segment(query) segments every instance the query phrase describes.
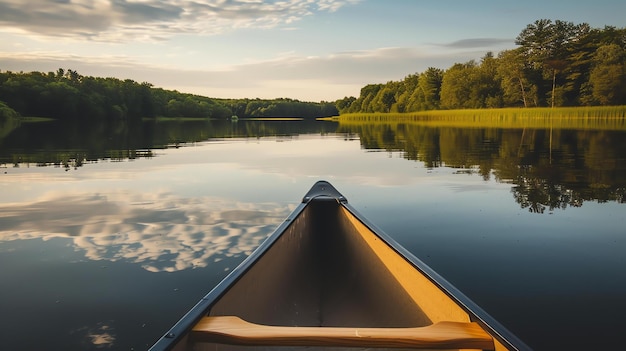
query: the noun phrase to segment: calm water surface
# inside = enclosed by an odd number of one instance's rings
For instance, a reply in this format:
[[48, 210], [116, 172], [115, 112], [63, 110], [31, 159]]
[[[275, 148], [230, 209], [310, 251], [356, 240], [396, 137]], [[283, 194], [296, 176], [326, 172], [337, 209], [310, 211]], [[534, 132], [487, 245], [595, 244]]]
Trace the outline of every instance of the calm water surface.
[[578, 130], [438, 128], [409, 124], [342, 125], [328, 122], [241, 122], [168, 123], [128, 127], [113, 126], [87, 129], [32, 123], [0, 135], [0, 312], [0, 335], [3, 350], [145, 350], [259, 244], [288, 215], [315, 180], [328, 179], [363, 214], [442, 275], [536, 350], [621, 348], [626, 310], [626, 131]]

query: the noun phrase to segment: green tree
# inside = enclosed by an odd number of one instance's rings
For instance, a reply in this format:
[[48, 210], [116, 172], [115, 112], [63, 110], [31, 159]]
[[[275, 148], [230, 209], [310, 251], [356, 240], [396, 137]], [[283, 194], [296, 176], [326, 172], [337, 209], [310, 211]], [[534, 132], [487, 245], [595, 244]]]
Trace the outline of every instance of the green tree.
[[527, 108], [529, 104], [527, 98], [527, 90], [530, 84], [525, 74], [526, 63], [519, 49], [513, 50], [506, 50], [499, 53], [498, 60], [497, 75], [501, 85], [503, 104], [510, 106], [514, 106], [520, 103]]
[[369, 104], [371, 112], [382, 112], [386, 113], [391, 111], [392, 105], [396, 103], [396, 97], [397, 82], [389, 82], [380, 89], [378, 91]]
[[347, 96], [342, 99], [337, 100], [335, 103], [336, 108], [338, 109], [340, 113], [347, 113], [352, 105], [357, 99], [357, 98], [353, 96], [347, 97]]
[[480, 66], [476, 72], [476, 76], [473, 83], [471, 98], [474, 102], [473, 105], [481, 108], [495, 108], [502, 107], [503, 101], [502, 97], [501, 84], [497, 74], [498, 68], [498, 63], [492, 52], [488, 52], [481, 60]]
[[542, 19], [526, 26], [517, 37], [515, 43], [521, 46], [521, 50], [535, 73], [541, 72], [541, 74], [534, 74], [530, 76], [536, 79], [535, 83], [538, 88], [541, 100], [548, 101], [552, 107], [566, 103], [566, 92], [576, 85], [563, 82], [561, 88], [557, 89], [559, 74], [570, 69], [572, 48], [576, 44], [589, 34], [589, 25], [585, 23], [576, 25], [572, 22], [557, 20]]
[[591, 71], [589, 81], [592, 88], [592, 95], [597, 102], [602, 105], [614, 105], [626, 103], [626, 51], [614, 43], [609, 45], [601, 46], [597, 51], [593, 61], [594, 65]]
[[427, 70], [420, 74], [418, 84], [412, 96], [411, 97], [410, 110], [415, 111], [439, 109], [440, 103], [440, 95], [444, 72], [443, 70], [433, 67], [429, 67]]
[[406, 112], [410, 111], [410, 107], [411, 97], [417, 87], [419, 78], [419, 74], [410, 74], [402, 80], [399, 84], [397, 89], [395, 98], [396, 100], [392, 109], [393, 112]]
[[39, 115], [47, 116], [51, 117], [60, 116], [63, 118], [74, 118], [78, 113], [77, 109], [80, 93], [80, 91], [63, 80], [57, 82], [51, 82], [46, 85], [44, 91], [42, 91], [38, 100], [42, 105], [47, 107], [45, 112], [41, 111]]
[[356, 106], [356, 112], [375, 112], [373, 107], [372, 102], [378, 93], [383, 87], [383, 84], [370, 84], [363, 87], [360, 94], [359, 98], [355, 102]]
[[472, 79], [476, 76], [477, 66], [476, 62], [472, 60], [463, 64], [459, 63], [455, 64], [446, 71], [443, 76], [441, 88], [441, 108], [446, 109], [477, 108], [481, 106], [475, 106], [475, 101], [472, 101]]
[[515, 45], [520, 45], [524, 54], [526, 59], [536, 68], [540, 68], [543, 64], [545, 60], [551, 56], [552, 45], [551, 43], [553, 35], [552, 26], [552, 21], [548, 19], [540, 19], [531, 24], [529, 24], [520, 32], [515, 41]]

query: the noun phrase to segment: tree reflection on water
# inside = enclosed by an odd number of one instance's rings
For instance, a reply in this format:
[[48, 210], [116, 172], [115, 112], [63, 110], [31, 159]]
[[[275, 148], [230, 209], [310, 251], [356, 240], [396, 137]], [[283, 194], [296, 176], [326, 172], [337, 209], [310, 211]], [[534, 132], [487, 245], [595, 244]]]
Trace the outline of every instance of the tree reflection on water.
[[582, 206], [585, 201], [608, 201], [625, 202], [626, 186], [626, 137], [625, 131], [595, 130], [504, 129], [486, 128], [430, 127], [411, 124], [351, 124], [338, 128], [342, 132], [359, 133], [364, 149], [378, 149], [401, 152], [404, 158], [422, 162], [428, 167], [434, 168], [443, 166], [462, 169], [470, 169], [488, 181], [492, 176], [499, 182], [512, 184], [513, 196], [520, 206], [534, 213], [544, 213], [546, 209], [551, 210]]

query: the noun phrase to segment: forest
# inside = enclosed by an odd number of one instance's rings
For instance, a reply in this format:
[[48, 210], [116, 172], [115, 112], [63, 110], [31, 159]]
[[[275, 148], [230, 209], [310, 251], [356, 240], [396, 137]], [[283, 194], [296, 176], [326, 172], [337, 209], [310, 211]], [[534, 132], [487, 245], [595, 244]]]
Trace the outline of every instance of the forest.
[[410, 74], [400, 81], [390, 81], [384, 84], [368, 84], [361, 89], [359, 97], [346, 97], [335, 102], [340, 113], [401, 112], [411, 112], [442, 109], [468, 109], [487, 108], [626, 105], [626, 29], [607, 26], [601, 29], [591, 27], [586, 23], [577, 24], [559, 20], [540, 19], [526, 26], [515, 39], [516, 49], [502, 51], [496, 56], [491, 52], [487, 52], [478, 63], [474, 60], [463, 63], [457, 63], [445, 70], [431, 67], [420, 73]]
[[293, 117], [310, 118], [333, 116], [339, 114], [333, 102], [305, 102], [284, 98], [270, 100], [264, 99], [217, 99], [153, 87], [150, 83], [139, 83], [129, 79], [104, 78], [84, 76], [71, 69], [65, 70], [60, 68], [55, 72], [20, 72], [0, 71], [0, 120], [19, 116], [30, 117], [45, 117], [61, 120], [96, 122], [111, 120], [125, 120], [129, 121], [150, 118], [171, 117], [226, 119], [235, 115], [241, 118], [270, 117]]

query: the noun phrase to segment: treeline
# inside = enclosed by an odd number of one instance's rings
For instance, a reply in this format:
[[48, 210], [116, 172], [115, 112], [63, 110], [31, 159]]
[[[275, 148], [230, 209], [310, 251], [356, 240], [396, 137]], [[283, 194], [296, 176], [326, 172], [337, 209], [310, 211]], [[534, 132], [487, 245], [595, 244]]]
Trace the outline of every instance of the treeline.
[[338, 112], [333, 103], [303, 102], [291, 99], [264, 100], [260, 99], [217, 99], [153, 87], [150, 83], [139, 83], [129, 79], [104, 78], [84, 76], [72, 70], [59, 69], [55, 72], [0, 72], [0, 118], [17, 115], [26, 116], [47, 117], [61, 120], [86, 121], [127, 120], [139, 120], [145, 118], [170, 117], [183, 117], [224, 119], [236, 115], [240, 117], [296, 117], [311, 118], [337, 115]]
[[602, 29], [592, 28], [586, 23], [579, 24], [558, 20], [540, 19], [523, 29], [516, 39], [517, 49], [501, 51], [497, 56], [488, 51], [479, 62], [472, 60], [465, 63], [457, 63], [446, 70], [430, 68], [423, 72], [409, 75], [401, 81], [391, 81], [385, 84], [372, 84], [362, 87], [359, 98], [347, 97], [335, 102], [340, 113], [379, 112], [409, 112], [439, 109], [462, 109], [516, 107], [626, 105], [626, 28], [619, 29], [608, 25]]
[[298, 100], [286, 98], [280, 98], [272, 100], [252, 99], [225, 99], [217, 100], [229, 107], [232, 114], [241, 117], [295, 117], [310, 118], [336, 116], [339, 112], [333, 102], [323, 102], [318, 103], [304, 102]]

